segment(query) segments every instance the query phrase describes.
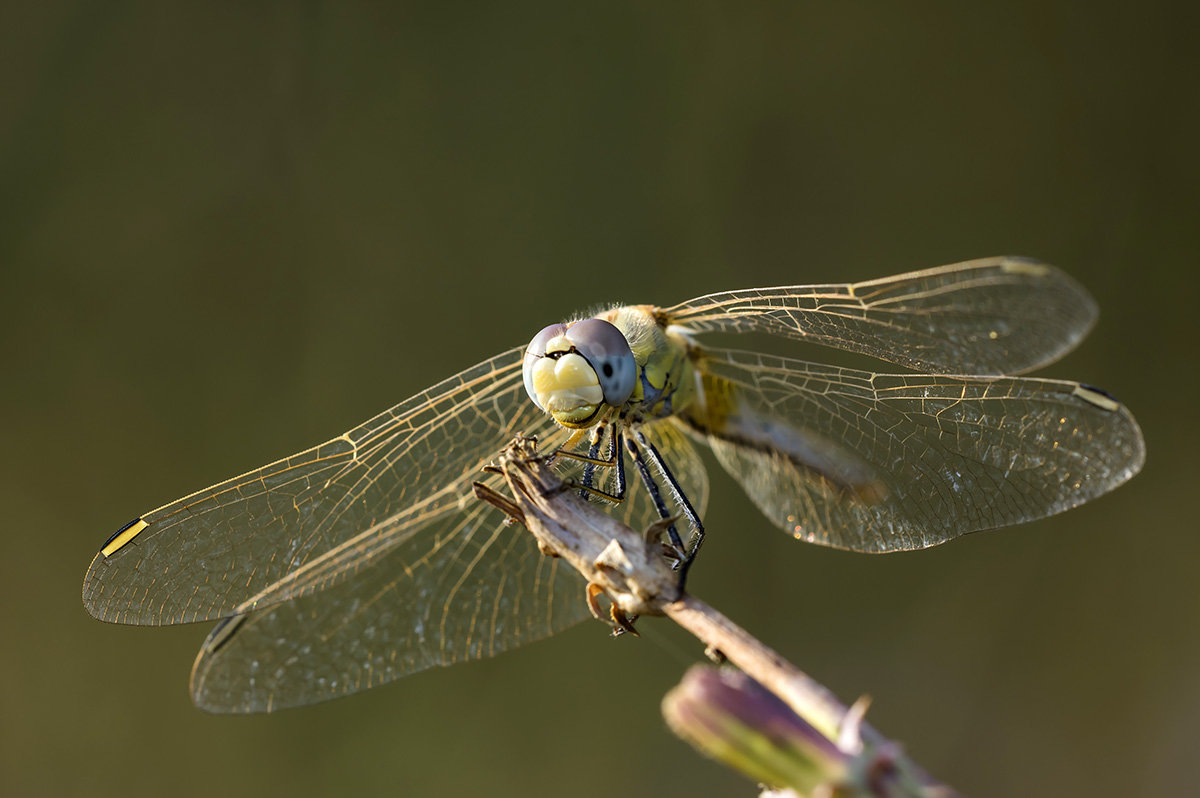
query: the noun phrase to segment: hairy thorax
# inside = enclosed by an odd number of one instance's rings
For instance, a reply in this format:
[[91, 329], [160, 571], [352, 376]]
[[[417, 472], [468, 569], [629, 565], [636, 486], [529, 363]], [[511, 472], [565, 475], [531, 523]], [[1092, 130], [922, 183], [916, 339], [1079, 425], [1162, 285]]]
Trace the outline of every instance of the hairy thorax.
[[663, 318], [654, 305], [619, 306], [596, 316], [613, 324], [626, 336], [638, 366], [638, 380], [630, 399], [619, 411], [619, 416], [626, 421], [635, 422], [663, 418], [677, 414], [689, 406], [695, 399], [694, 371], [691, 360], [694, 344], [686, 335], [666, 326]]

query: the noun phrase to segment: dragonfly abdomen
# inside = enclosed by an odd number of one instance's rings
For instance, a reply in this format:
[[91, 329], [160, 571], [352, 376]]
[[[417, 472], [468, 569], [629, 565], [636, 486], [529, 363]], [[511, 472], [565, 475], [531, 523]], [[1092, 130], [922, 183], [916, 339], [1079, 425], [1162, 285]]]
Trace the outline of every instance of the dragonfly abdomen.
[[786, 420], [763, 412], [741, 397], [735, 384], [715, 375], [701, 372], [696, 399], [682, 416], [682, 420], [698, 432], [753, 450], [782, 457], [793, 465], [868, 504], [880, 503], [888, 496], [888, 489], [878, 470], [847, 446], [820, 434], [799, 428]]

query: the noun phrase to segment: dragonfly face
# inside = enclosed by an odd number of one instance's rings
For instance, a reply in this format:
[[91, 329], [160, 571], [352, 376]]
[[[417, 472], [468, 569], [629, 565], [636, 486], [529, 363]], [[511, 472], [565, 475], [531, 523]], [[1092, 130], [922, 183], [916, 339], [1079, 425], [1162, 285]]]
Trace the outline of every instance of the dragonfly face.
[[610, 322], [592, 317], [569, 324], [557, 324], [546, 327], [537, 334], [526, 349], [523, 365], [523, 382], [530, 398], [564, 427], [579, 428], [590, 426], [604, 408], [615, 409], [621, 407], [631, 396], [637, 383], [639, 367], [624, 334]]
[[[1095, 320], [1096, 306], [1080, 286], [1054, 268], [1022, 259], [992, 258], [859, 283], [753, 289], [708, 295], [669, 307], [630, 305], [541, 331], [528, 346], [511, 349], [445, 380], [325, 443], [204, 489], [137, 517], [106, 542], [85, 576], [83, 599], [88, 612], [105, 621], [154, 625], [218, 619], [196, 660], [191, 687], [196, 704], [215, 712], [269, 711], [353, 693], [422, 669], [487, 656], [554, 633], [588, 616], [578, 576], [539, 554], [532, 538], [504, 524], [501, 513], [471, 498], [472, 481], [500, 482], [479, 472], [517, 432], [536, 435], [547, 452], [592, 435], [586, 454], [560, 458], [564, 473], [597, 494], [626, 498], [611, 511], [634, 528], [644, 528], [665, 513], [698, 525], [707, 500], [708, 476], [694, 444], [706, 445], [769, 520], [799, 540], [870, 553], [924, 548], [972, 532], [1038, 519], [1098, 497], [1135, 475], [1145, 458], [1141, 431], [1126, 408], [1104, 392], [1075, 382], [1013, 376], [1048, 364], [1078, 344]], [[709, 346], [705, 333], [776, 335], [863, 354], [901, 367], [878, 373]], [[623, 492], [626, 453], [646, 488]]]
[[612, 418], [627, 423], [672, 416], [688, 404], [694, 394], [690, 354], [695, 347], [683, 332], [669, 330], [653, 306], [625, 306], [612, 309], [592, 318], [548, 326], [538, 333], [526, 349], [523, 365], [524, 386], [532, 401], [564, 428], [585, 429]]

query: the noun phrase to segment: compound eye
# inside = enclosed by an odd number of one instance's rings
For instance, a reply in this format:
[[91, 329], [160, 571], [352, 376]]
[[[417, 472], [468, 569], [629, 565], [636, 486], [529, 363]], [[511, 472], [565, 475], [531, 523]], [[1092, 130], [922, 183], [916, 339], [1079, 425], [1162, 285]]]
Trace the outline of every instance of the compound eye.
[[542, 329], [531, 341], [527, 347], [526, 354], [527, 356], [531, 355], [537, 357], [545, 356], [547, 346], [550, 341], [566, 332], [567, 326], [561, 323], [550, 325]]
[[630, 398], [636, 385], [637, 375], [637, 364], [625, 335], [614, 325], [604, 320], [592, 318], [582, 320], [570, 326], [566, 333], [567, 338], [591, 365], [595, 371], [604, 395], [605, 404], [619, 408]]
[[542, 329], [531, 341], [526, 350], [523, 365], [523, 380], [528, 395], [539, 408], [545, 410], [538, 398], [533, 379], [533, 369], [536, 362], [546, 355], [546, 350], [550, 341], [564, 334], [568, 327], [562, 323], [550, 325]]

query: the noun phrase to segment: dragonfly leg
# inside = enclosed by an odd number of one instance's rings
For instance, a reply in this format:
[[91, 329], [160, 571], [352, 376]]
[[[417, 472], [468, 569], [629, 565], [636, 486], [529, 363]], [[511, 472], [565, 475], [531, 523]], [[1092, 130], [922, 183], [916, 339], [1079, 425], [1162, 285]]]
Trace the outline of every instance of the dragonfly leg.
[[616, 480], [615, 493], [623, 498], [626, 496], [626, 486], [625, 461], [623, 452], [621, 450], [622, 435], [620, 430], [614, 426], [611, 441], [610, 451], [612, 458], [616, 463], [615, 482]]
[[[595, 456], [598, 452], [601, 433], [594, 438], [588, 455], [562, 450], [555, 455], [578, 460], [585, 464], [583, 478], [577, 486], [582, 497], [594, 496], [620, 504], [626, 500], [626, 482], [624, 458], [621, 452], [621, 443], [623, 436], [618, 426], [614, 424], [611, 428], [609, 451], [605, 459], [599, 459]], [[615, 490], [610, 493], [594, 486], [596, 467], [615, 468]]]
[[[682, 511], [694, 530], [689, 548], [684, 550], [684, 557], [679, 567], [681, 589], [689, 570], [696, 557], [705, 535], [703, 523], [686, 494], [657, 449], [644, 435], [640, 430], [635, 429], [631, 432], [637, 441], [645, 450], [647, 455], [656, 465], [676, 496]], [[651, 489], [661, 513], [663, 512], [660, 501], [656, 493], [656, 489]], [[678, 535], [672, 538], [673, 543], [678, 543]]]
[[[618, 466], [620, 427], [614, 422], [611, 426], [613, 432], [607, 454], [601, 459], [598, 455], [598, 443], [603, 440], [603, 428], [609, 427], [608, 423], [600, 425], [600, 432], [594, 433], [589, 453], [585, 454], [570, 450], [566, 444], [551, 454], [550, 458], [566, 458], [600, 467], [609, 468]], [[572, 436], [572, 440], [577, 440], [576, 436]]]
[[[627, 615], [614, 603], [610, 601], [609, 614], [614, 638], [628, 632], [636, 636], [640, 636], [633, 624], [639, 617], [635, 615], [631, 616]], [[603, 587], [595, 583], [589, 583], [586, 588], [586, 601], [591, 613], [597, 620], [604, 621], [597, 598], [600, 595], [606, 595]]]
[[[666, 532], [678, 559], [676, 564], [677, 568], [687, 560], [687, 551], [673, 521], [667, 520], [673, 518], [662, 497], [659, 487], [652, 474], [646, 461], [634, 440], [630, 438], [625, 441], [626, 446], [632, 458], [640, 476], [648, 491], [661, 520], [667, 523]], [[645, 442], [644, 438], [635, 431], [634, 435], [640, 438]]]
[[579, 495], [584, 498], [588, 498], [587, 488], [593, 488], [596, 465], [594, 461], [599, 457], [601, 441], [606, 430], [605, 425], [599, 425], [594, 429], [588, 453], [589, 461], [585, 461], [582, 480], [583, 488], [579, 491]]
[[[588, 497], [588, 489], [594, 487], [596, 468], [605, 463], [611, 465], [622, 466], [617, 461], [619, 454], [617, 443], [617, 428], [614, 424], [611, 428], [606, 424], [600, 424], [594, 428], [591, 442], [584, 468], [582, 481], [583, 485], [579, 494], [584, 498]], [[603, 460], [600, 460], [600, 447], [605, 435], [610, 429], [608, 453]], [[617, 495], [623, 496], [624, 492], [622, 487], [618, 485]]]

